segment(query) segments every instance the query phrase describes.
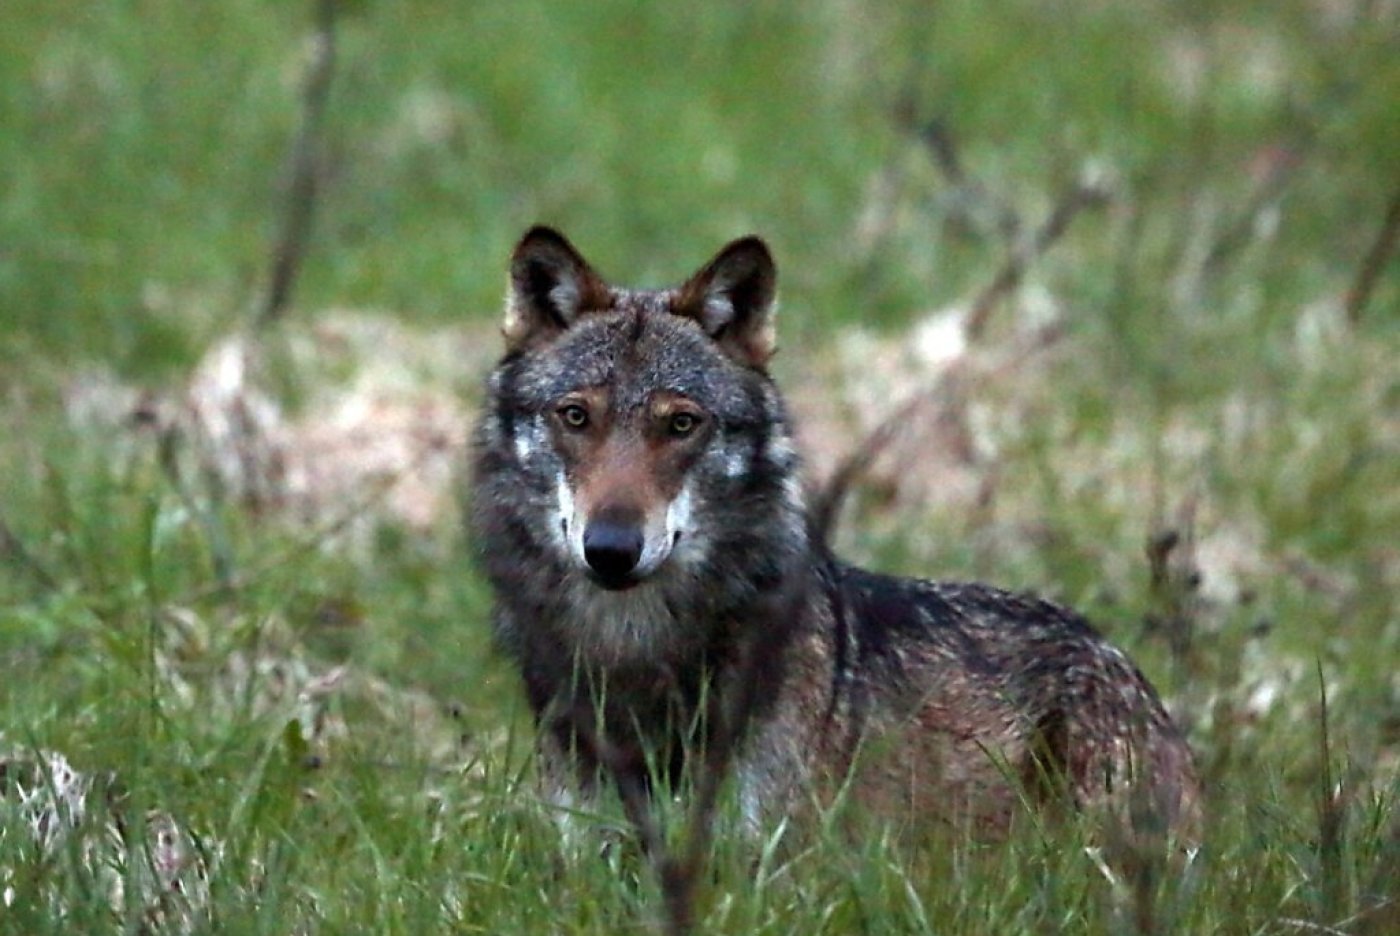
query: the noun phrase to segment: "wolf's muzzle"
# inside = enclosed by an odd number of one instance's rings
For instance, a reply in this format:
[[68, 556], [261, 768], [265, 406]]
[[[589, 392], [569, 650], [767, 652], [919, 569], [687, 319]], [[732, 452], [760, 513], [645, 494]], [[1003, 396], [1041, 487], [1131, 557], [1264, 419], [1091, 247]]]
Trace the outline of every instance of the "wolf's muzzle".
[[596, 581], [605, 588], [616, 590], [630, 588], [640, 581], [634, 576], [644, 548], [644, 536], [641, 528], [602, 520], [596, 520], [586, 526], [583, 536], [584, 557]]

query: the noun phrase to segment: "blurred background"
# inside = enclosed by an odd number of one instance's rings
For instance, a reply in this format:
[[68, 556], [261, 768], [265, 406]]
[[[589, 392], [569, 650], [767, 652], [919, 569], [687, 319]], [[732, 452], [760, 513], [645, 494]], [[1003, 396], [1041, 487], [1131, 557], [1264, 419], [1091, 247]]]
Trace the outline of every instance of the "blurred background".
[[[1281, 811], [1315, 799], [1320, 775], [1352, 792], [1394, 788], [1400, 745], [1400, 5], [1390, 0], [1183, 2], [710, 2], [699, 4], [226, 0], [220, 3], [6, 1], [0, 28], [0, 664], [0, 730], [23, 749], [64, 751], [82, 771], [119, 771], [143, 798], [232, 843], [228, 806], [257, 798], [239, 776], [270, 745], [359, 766], [371, 750], [466, 774], [524, 761], [517, 679], [490, 651], [485, 594], [460, 523], [462, 457], [481, 380], [499, 350], [497, 326], [510, 246], [534, 222], [556, 225], [613, 281], [639, 286], [678, 282], [733, 236], [761, 233], [778, 257], [782, 309], [776, 374], [792, 400], [815, 486], [858, 450], [877, 454], [857, 475], [835, 539], [846, 555], [887, 569], [1034, 589], [1083, 608], [1143, 664], [1189, 732], [1221, 804], [1250, 789]], [[1332, 734], [1318, 747], [1324, 696]]]

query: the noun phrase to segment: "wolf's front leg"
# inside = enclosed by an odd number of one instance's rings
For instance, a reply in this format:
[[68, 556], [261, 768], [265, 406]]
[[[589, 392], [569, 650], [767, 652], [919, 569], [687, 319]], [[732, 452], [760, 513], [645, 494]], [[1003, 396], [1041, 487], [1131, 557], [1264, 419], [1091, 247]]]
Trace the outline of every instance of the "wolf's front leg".
[[547, 730], [541, 732], [537, 745], [537, 778], [540, 796], [559, 830], [565, 852], [578, 854], [595, 846], [604, 850], [607, 845], [606, 838], [599, 838], [592, 830], [599, 825], [599, 780], [596, 770], [581, 770], [577, 751], [566, 749], [554, 732]]

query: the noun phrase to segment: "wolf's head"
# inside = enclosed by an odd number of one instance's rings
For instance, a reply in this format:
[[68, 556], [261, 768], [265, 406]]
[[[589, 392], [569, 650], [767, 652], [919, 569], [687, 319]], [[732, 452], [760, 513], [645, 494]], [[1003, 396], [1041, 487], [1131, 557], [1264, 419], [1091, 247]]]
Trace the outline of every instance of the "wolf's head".
[[[725, 580], [725, 588], [753, 590], [774, 579], [789, 545], [774, 545], [773, 537], [801, 537], [801, 500], [793, 451], [780, 399], [765, 369], [774, 349], [773, 318], [776, 274], [765, 243], [753, 237], [733, 241], [680, 286], [653, 291], [611, 287], [558, 232], [537, 226], [523, 237], [512, 256], [504, 328], [507, 353], [489, 380], [489, 403], [478, 437], [476, 510], [500, 545], [513, 534], [520, 552], [546, 552], [561, 591], [620, 595], [606, 608], [641, 602], [618, 593], [644, 590], [666, 605], [684, 587], [690, 599], [724, 604], [720, 595], [695, 596], [696, 584]], [[516, 557], [485, 557], [498, 587], [529, 587]]]

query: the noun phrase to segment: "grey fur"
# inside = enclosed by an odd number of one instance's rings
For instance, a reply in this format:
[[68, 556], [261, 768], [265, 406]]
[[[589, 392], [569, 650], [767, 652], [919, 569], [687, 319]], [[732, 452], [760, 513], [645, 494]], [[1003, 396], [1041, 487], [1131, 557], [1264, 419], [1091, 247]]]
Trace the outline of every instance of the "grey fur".
[[[916, 825], [933, 818], [999, 828], [1025, 798], [1067, 797], [1079, 806], [1122, 805], [1131, 791], [1143, 791], [1168, 823], [1179, 824], [1194, 812], [1199, 787], [1191, 753], [1142, 674], [1078, 615], [1052, 604], [988, 587], [897, 579], [863, 571], [835, 560], [812, 535], [784, 403], [764, 367], [772, 348], [773, 267], [766, 248], [755, 238], [737, 242], [675, 290], [640, 291], [609, 288], [558, 233], [536, 228], [517, 247], [508, 304], [508, 353], [493, 372], [475, 440], [471, 523], [479, 560], [495, 590], [494, 633], [519, 665], [540, 729], [541, 772], [551, 797], [570, 804], [591, 797], [606, 774], [635, 785], [676, 780], [693, 750], [713, 736], [707, 706], [734, 694], [736, 680], [758, 678], [762, 686], [740, 729], [735, 765], [744, 809], [756, 823], [831, 799], [842, 789], [892, 823]], [[640, 584], [617, 591], [599, 586], [579, 552], [577, 524], [594, 522], [574, 501], [590, 466], [572, 454], [559, 406], [580, 392], [599, 393], [594, 445], [626, 448], [618, 463], [640, 472], [655, 458], [678, 478], [672, 500], [628, 513], [666, 518], [632, 524], [671, 552]], [[682, 459], [647, 426], [658, 393], [683, 398], [703, 413], [705, 436], [683, 441]], [[604, 480], [587, 482], [609, 504], [632, 497]], [[561, 317], [548, 304], [561, 295], [573, 303]]]

